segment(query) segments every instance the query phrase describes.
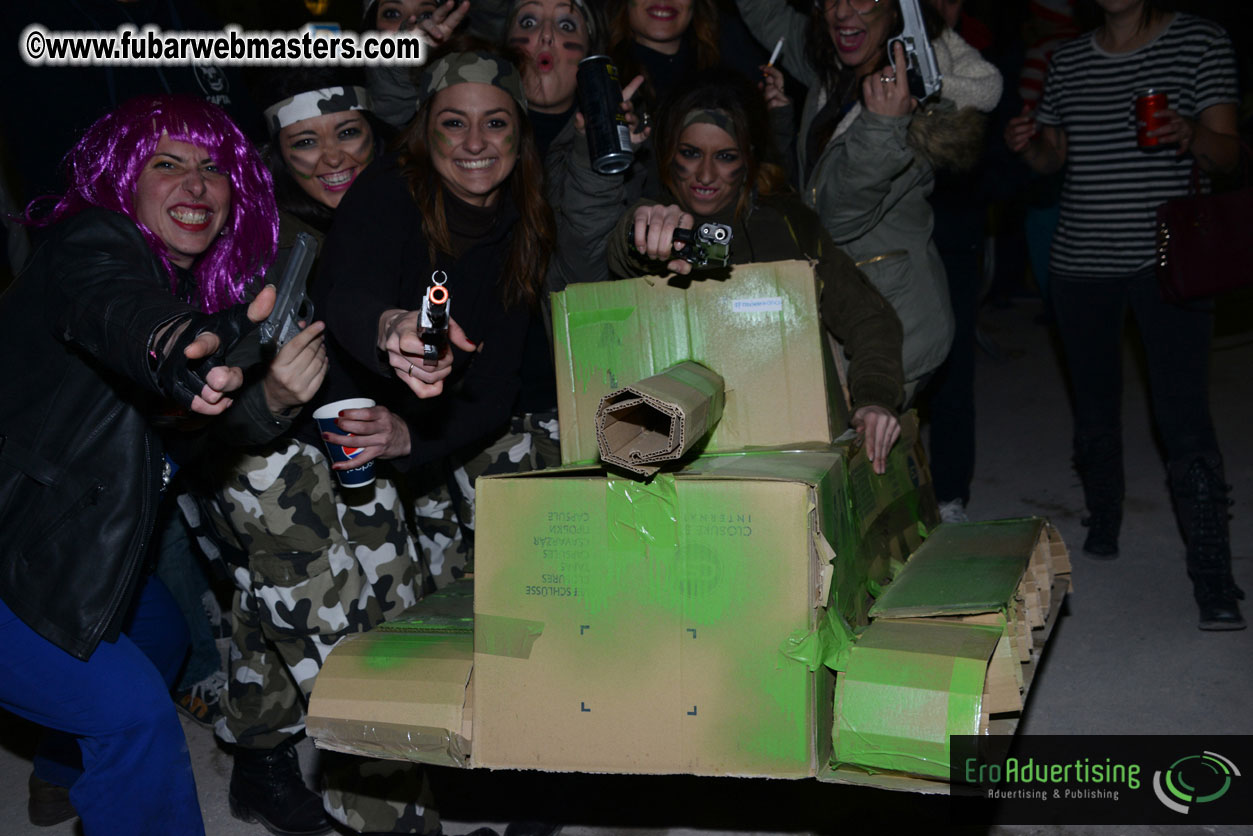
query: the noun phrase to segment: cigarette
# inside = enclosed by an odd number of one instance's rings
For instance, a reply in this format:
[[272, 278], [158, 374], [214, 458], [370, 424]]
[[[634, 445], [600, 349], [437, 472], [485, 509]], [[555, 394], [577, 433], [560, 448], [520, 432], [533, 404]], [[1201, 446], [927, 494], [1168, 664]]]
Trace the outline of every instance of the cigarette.
[[784, 37], [780, 37], [775, 46], [770, 56], [770, 58], [766, 66], [768, 67], [772, 67], [779, 56], [784, 43]]

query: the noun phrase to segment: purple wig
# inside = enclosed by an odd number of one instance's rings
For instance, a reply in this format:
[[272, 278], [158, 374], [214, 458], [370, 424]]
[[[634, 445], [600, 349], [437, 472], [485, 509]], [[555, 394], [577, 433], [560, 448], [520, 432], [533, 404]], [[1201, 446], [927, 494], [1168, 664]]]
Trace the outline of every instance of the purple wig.
[[35, 223], [47, 226], [93, 205], [124, 214], [137, 225], [153, 251], [160, 255], [175, 282], [165, 243], [138, 220], [134, 203], [138, 178], [153, 155], [162, 134], [204, 148], [229, 176], [231, 185], [231, 211], [222, 233], [192, 267], [197, 283], [197, 307], [211, 314], [241, 301], [251, 280], [266, 269], [276, 253], [278, 218], [271, 176], [257, 152], [223, 110], [201, 99], [186, 94], [135, 97], [93, 123], [61, 162], [69, 187], [47, 215]]

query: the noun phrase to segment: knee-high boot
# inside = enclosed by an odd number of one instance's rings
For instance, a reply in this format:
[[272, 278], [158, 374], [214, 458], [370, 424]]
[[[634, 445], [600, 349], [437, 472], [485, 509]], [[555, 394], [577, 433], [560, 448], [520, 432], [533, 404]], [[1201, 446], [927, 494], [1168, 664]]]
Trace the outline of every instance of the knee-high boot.
[[1200, 615], [1199, 628], [1205, 630], [1237, 630], [1246, 627], [1237, 602], [1245, 596], [1232, 577], [1228, 516], [1228, 486], [1225, 482], [1221, 459], [1215, 454], [1174, 461], [1169, 464], [1170, 488], [1177, 518], [1185, 540], [1187, 572], [1191, 580]]
[[1123, 511], [1122, 504], [1125, 490], [1121, 439], [1114, 433], [1077, 434], [1074, 441], [1074, 462], [1082, 482], [1088, 515], [1082, 522], [1089, 529], [1082, 549], [1088, 556], [1102, 559], [1112, 559], [1118, 556], [1118, 540]]

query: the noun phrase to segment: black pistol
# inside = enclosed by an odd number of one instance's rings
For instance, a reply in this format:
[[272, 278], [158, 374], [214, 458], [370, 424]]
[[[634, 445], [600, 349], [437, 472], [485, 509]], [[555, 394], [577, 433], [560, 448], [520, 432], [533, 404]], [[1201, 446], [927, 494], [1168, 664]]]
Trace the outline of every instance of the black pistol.
[[300, 321], [307, 323], [313, 318], [314, 307], [307, 295], [307, 282], [317, 251], [316, 241], [312, 235], [303, 232], [297, 234], [295, 243], [289, 251], [276, 287], [277, 295], [274, 308], [265, 321], [258, 328], [263, 352], [271, 357], [285, 344], [301, 330]]
[[420, 335], [424, 345], [424, 364], [435, 364], [447, 345], [451, 303], [449, 290], [446, 286], [447, 274], [440, 269], [432, 273], [431, 284], [423, 298], [420, 316]]

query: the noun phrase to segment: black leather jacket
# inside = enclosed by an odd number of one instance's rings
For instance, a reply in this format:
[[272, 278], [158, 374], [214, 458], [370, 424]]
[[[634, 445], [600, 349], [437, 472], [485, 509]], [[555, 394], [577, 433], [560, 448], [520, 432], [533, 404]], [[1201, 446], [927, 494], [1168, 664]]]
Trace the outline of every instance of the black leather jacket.
[[90, 208], [53, 226], [14, 285], [0, 299], [0, 354], [5, 368], [0, 378], [0, 598], [34, 631], [78, 658], [88, 659], [101, 639], [112, 639], [137, 585], [148, 546], [162, 483], [163, 444], [146, 419], [169, 399], [160, 390], [148, 352], [154, 333], [164, 324], [194, 311], [171, 294], [169, 274], [131, 221], [121, 214]]

